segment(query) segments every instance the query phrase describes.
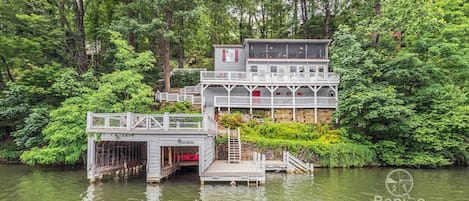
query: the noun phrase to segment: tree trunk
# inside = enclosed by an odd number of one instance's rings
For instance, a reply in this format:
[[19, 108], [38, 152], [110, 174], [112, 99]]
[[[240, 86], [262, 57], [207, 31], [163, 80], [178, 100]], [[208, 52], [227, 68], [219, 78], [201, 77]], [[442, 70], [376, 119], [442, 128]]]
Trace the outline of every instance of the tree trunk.
[[308, 21], [308, 15], [307, 0], [301, 0], [302, 19], [303, 29], [304, 38], [308, 38], [309, 36], [309, 29], [307, 25]]
[[265, 12], [266, 12], [265, 6], [263, 1], [261, 1], [261, 8], [262, 16], [261, 14], [262, 20], [262, 24], [260, 32], [261, 30], [261, 38], [265, 38], [267, 37], [266, 34], [267, 36], [266, 30], [267, 32], [266, 27], [266, 16]]
[[[7, 61], [6, 62], [6, 58], [2, 56], [0, 56], [3, 63], [4, 63], [6, 70], [7, 77], [11, 82], [15, 82], [15, 80], [11, 72], [10, 67]], [[1, 74], [0, 76], [1, 78]]]
[[79, 67], [79, 72], [80, 74], [84, 74], [88, 69], [87, 62], [86, 47], [85, 42], [84, 19], [84, 7], [83, 0], [74, 0], [73, 7], [75, 14], [75, 20], [78, 33], [77, 42], [77, 51]]
[[[160, 40], [160, 45], [162, 53], [164, 71], [164, 75], [165, 89], [166, 92], [170, 92], [171, 87], [170, 80], [170, 70], [171, 72], [170, 63], [170, 42], [168, 38], [164, 38], [164, 35]], [[166, 31], [171, 31], [172, 15], [172, 11], [168, 10], [165, 11]]]
[[182, 16], [180, 17], [179, 18], [179, 36], [178, 53], [178, 68], [183, 68], [184, 64], [184, 36], [183, 32], [184, 28], [184, 17]]
[[[381, 13], [381, 7], [380, 3], [376, 3], [374, 8], [375, 16], [379, 17]], [[377, 44], [379, 42], [380, 36], [378, 32], [373, 32], [372, 35], [372, 40], [374, 44]]]
[[328, 1], [324, 2], [325, 5], [324, 6], [325, 15], [324, 24], [324, 37], [327, 38], [331, 38], [330, 33], [330, 28], [331, 14], [330, 5]]
[[[244, 38], [243, 31], [243, 16], [244, 14], [242, 10], [240, 12], [240, 16], [239, 16], [240, 18], [238, 26], [239, 24], [239, 42], [242, 43]], [[241, 7], [240, 9], [242, 9]]]

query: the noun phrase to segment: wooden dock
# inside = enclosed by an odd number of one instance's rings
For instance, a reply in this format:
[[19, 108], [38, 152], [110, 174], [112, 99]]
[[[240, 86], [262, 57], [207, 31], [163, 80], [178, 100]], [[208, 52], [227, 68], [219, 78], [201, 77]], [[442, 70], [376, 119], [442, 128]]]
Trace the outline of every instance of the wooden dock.
[[260, 185], [265, 183], [265, 169], [261, 168], [255, 161], [242, 161], [238, 163], [230, 163], [226, 160], [215, 160], [200, 177], [201, 185], [208, 181], [213, 182], [230, 182], [234, 184], [237, 184], [232, 182], [245, 182], [248, 184], [252, 182], [257, 183], [255, 184]]

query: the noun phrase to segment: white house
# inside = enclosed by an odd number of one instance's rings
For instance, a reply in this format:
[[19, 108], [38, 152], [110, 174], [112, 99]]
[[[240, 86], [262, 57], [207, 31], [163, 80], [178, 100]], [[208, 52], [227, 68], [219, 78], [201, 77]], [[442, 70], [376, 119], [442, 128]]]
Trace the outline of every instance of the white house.
[[[290, 120], [308, 123], [330, 121], [332, 111], [337, 107], [339, 76], [331, 72], [328, 66], [328, 45], [331, 40], [303, 39], [246, 39], [243, 45], [214, 45], [214, 71], [200, 71], [200, 83], [196, 88], [195, 93], [190, 94], [186, 91], [194, 91], [194, 87], [187, 87], [181, 90], [179, 96], [161, 93], [157, 94], [157, 100], [176, 101], [174, 97], [179, 101], [197, 99], [203, 111], [213, 115], [218, 112], [223, 111], [241, 110], [251, 114], [261, 113], [277, 121]], [[201, 98], [197, 98], [199, 93]]]

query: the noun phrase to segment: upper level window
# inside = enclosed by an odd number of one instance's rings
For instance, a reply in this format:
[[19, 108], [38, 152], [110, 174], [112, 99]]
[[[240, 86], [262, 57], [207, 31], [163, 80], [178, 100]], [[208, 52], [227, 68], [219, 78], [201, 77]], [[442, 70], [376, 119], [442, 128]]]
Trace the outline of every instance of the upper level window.
[[325, 55], [325, 44], [307, 44], [307, 58], [312, 59], [321, 59], [326, 58]]
[[293, 44], [288, 44], [288, 58], [293, 59], [304, 59], [305, 57], [305, 50], [306, 52], [305, 44], [299, 44], [291, 43]]
[[224, 62], [231, 63], [238, 62], [238, 49], [228, 48], [222, 50], [222, 61]]
[[295, 66], [290, 66], [290, 73], [296, 73], [297, 71], [297, 67]]
[[270, 72], [275, 73], [277, 72], [277, 66], [270, 66]]
[[254, 43], [249, 45], [249, 58], [266, 58], [266, 44], [258, 44]]
[[253, 72], [258, 72], [258, 67], [256, 66], [251, 66], [250, 71]]
[[268, 44], [268, 50], [267, 48], [268, 54], [268, 58], [285, 58], [287, 57], [286, 52], [286, 45], [284, 44]]

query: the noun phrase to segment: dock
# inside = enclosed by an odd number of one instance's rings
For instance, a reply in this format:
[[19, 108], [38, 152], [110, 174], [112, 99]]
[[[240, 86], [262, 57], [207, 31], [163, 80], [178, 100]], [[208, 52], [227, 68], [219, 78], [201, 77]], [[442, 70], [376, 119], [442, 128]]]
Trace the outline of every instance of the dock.
[[257, 155], [257, 159], [249, 161], [241, 161], [238, 163], [231, 163], [226, 160], [218, 160], [214, 161], [200, 177], [200, 179], [202, 186], [206, 182], [229, 182], [234, 185], [238, 182], [246, 182], [247, 185], [251, 185], [252, 182], [256, 185], [261, 185], [265, 184], [265, 155], [254, 153], [254, 155]]

